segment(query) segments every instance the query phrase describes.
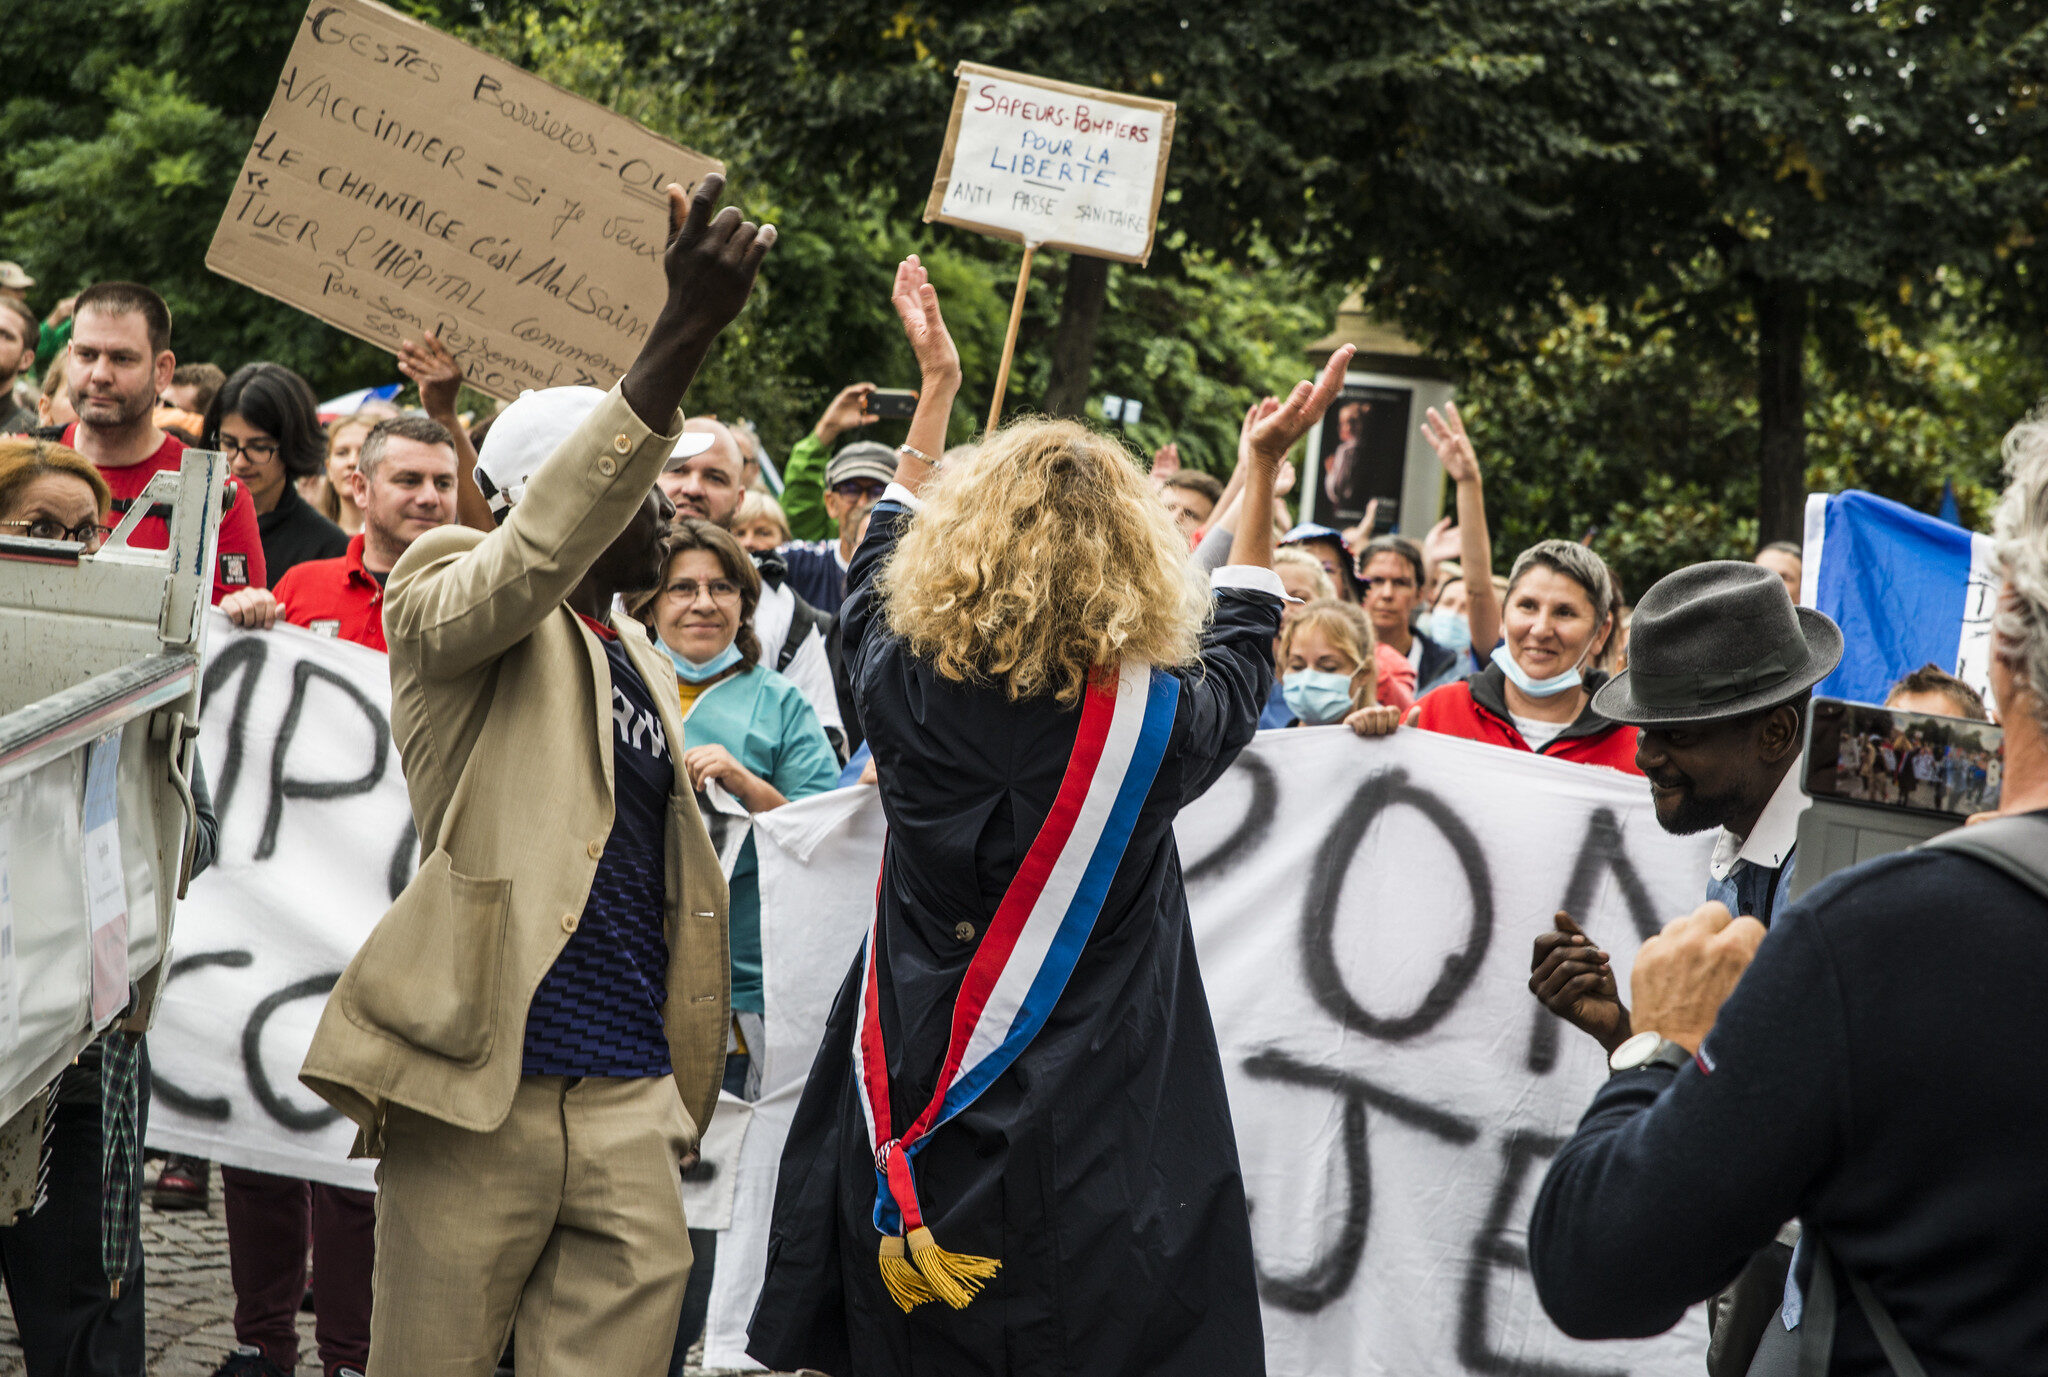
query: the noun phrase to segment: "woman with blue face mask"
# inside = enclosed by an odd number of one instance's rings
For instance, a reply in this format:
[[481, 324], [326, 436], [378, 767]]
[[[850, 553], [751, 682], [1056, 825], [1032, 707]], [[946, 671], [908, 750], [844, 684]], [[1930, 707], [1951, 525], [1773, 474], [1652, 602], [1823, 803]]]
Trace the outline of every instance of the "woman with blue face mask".
[[[675, 665], [683, 712], [684, 737], [680, 762], [698, 792], [714, 782], [752, 814], [836, 787], [839, 762], [814, 711], [796, 684], [760, 663], [761, 648], [752, 624], [761, 584], [753, 562], [731, 534], [707, 521], [685, 517], [670, 526], [664, 580], [639, 612]], [[726, 1089], [744, 1095], [764, 1015], [758, 870], [754, 839], [747, 837], [728, 881], [732, 1005], [738, 1032], [727, 1060]], [[715, 1233], [692, 1229], [696, 1261], [676, 1353], [685, 1353], [703, 1327]]]
[[1514, 562], [1502, 616], [1503, 643], [1494, 648], [1486, 669], [1426, 694], [1410, 719], [1419, 728], [1640, 774], [1635, 764], [1636, 729], [1602, 718], [1591, 706], [1592, 693], [1607, 677], [1593, 666], [1614, 626], [1613, 586], [1603, 561], [1587, 547], [1561, 540], [1547, 540], [1523, 552]]
[[1276, 654], [1280, 685], [1291, 726], [1349, 724], [1362, 734], [1374, 735], [1392, 731], [1413, 701], [1414, 671], [1403, 656], [1389, 652], [1382, 655], [1366, 616], [1354, 605], [1330, 599], [1309, 602], [1286, 621]]

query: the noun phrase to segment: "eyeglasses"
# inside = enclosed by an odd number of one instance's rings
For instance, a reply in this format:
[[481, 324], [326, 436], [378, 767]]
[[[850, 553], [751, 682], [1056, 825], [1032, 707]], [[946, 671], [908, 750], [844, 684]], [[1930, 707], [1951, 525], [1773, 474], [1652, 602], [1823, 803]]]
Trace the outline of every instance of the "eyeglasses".
[[885, 494], [888, 485], [885, 481], [874, 478], [854, 478], [841, 481], [832, 485], [831, 491], [844, 498], [877, 501]]
[[21, 528], [21, 533], [29, 538], [50, 541], [68, 541], [96, 547], [105, 541], [112, 532], [109, 526], [95, 522], [85, 522], [75, 526], [67, 526], [58, 519], [50, 517], [40, 517], [22, 520], [0, 521], [0, 527]]
[[260, 439], [243, 442], [223, 433], [219, 438], [219, 449], [229, 456], [241, 455], [253, 462], [265, 462], [277, 456], [281, 448], [275, 440]]
[[716, 579], [701, 583], [697, 580], [684, 578], [672, 581], [666, 588], [666, 593], [688, 604], [695, 602], [701, 592], [707, 592], [714, 602], [728, 602], [737, 601], [741, 594], [740, 584], [728, 579]]

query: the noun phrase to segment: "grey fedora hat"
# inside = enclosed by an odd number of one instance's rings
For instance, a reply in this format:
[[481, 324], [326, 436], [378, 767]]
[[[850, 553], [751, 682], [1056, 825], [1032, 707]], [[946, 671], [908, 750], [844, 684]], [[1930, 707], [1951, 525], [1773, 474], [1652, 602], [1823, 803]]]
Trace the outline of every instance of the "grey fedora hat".
[[1843, 639], [1839, 627], [1822, 612], [1792, 605], [1777, 574], [1760, 566], [1733, 561], [1711, 561], [1678, 570], [1652, 585], [1636, 606], [1630, 626], [1629, 666], [1600, 688], [1593, 698], [1594, 710], [1613, 721], [1640, 726], [1660, 726], [1731, 719], [1792, 700], [1824, 679], [1842, 659]]

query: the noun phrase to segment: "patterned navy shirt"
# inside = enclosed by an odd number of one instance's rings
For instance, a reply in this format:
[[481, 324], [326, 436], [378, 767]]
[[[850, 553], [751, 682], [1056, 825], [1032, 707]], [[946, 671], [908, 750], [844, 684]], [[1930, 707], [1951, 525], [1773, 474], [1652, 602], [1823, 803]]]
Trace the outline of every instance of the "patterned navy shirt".
[[578, 927], [533, 996], [525, 1027], [523, 1073], [529, 1075], [637, 1077], [670, 1074], [671, 1063], [662, 1015], [666, 996], [665, 880], [666, 814], [676, 763], [653, 699], [613, 631], [585, 619], [604, 639], [611, 675], [615, 818]]

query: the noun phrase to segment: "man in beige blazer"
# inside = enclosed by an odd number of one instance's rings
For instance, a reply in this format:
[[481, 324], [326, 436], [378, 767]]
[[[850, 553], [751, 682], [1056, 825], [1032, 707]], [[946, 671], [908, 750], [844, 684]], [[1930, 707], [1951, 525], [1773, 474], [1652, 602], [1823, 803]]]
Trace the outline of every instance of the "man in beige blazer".
[[571, 387], [527, 394], [495, 422], [477, 470], [500, 526], [488, 534], [451, 527], [419, 537], [390, 573], [384, 617], [393, 679], [393, 723], [425, 857], [417, 874], [344, 972], [326, 1004], [301, 1079], [360, 1125], [357, 1153], [380, 1156], [370, 1377], [489, 1377], [516, 1317], [517, 1369], [550, 1377], [665, 1373], [690, 1261], [678, 1170], [716, 1104], [728, 1022], [726, 885], [673, 748], [683, 740], [672, 666], [634, 621], [612, 618], [614, 597], [657, 584], [669, 504], [653, 487], [683, 428], [678, 403], [717, 334], [740, 310], [776, 232], [714, 209], [724, 181], [713, 175], [689, 199], [671, 186], [666, 299], [631, 370], [610, 394]]

